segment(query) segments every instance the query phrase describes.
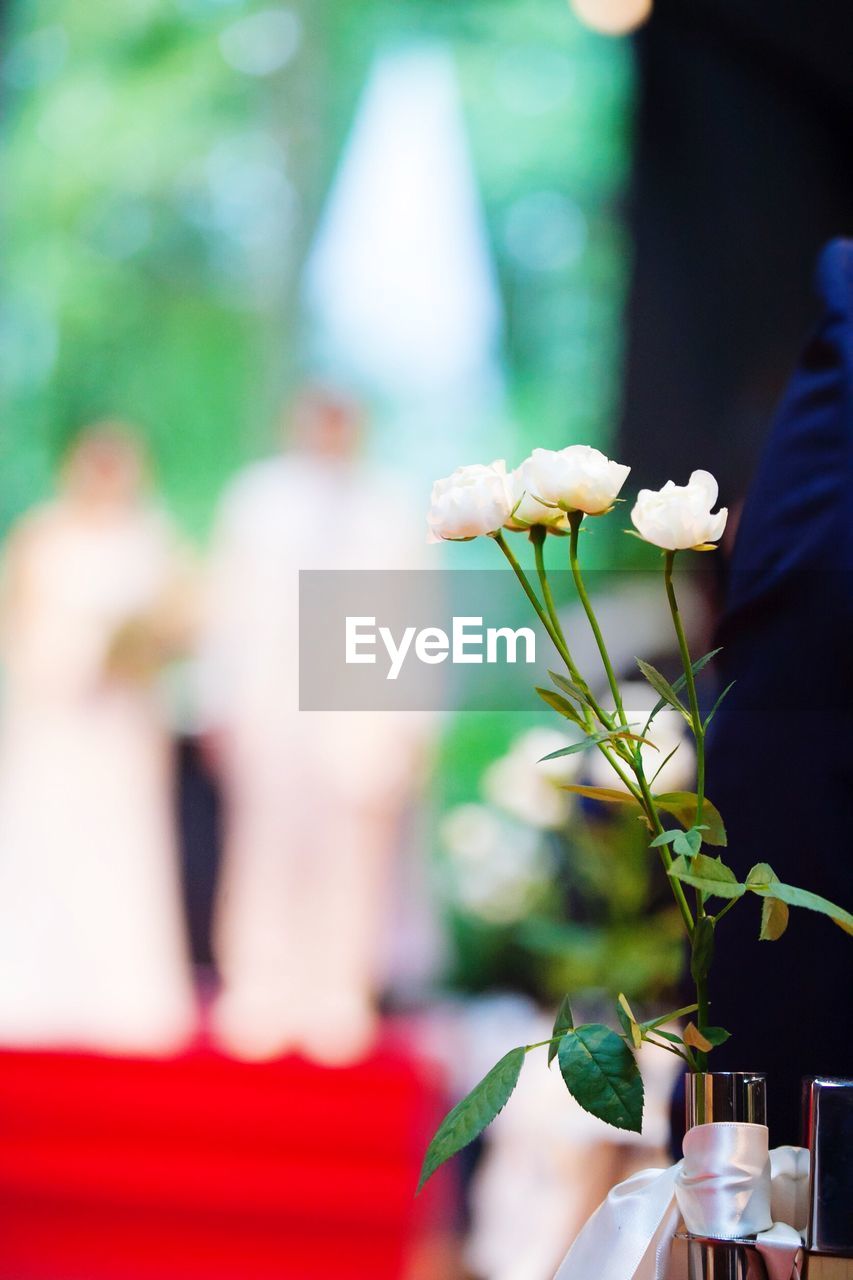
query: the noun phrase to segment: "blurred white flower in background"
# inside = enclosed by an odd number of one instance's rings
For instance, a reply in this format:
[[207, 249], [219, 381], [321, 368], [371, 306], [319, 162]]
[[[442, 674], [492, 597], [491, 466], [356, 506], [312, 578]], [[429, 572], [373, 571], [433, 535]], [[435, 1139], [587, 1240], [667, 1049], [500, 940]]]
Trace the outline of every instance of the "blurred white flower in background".
[[[657, 713], [646, 736], [653, 745], [642, 745], [641, 751], [645, 775], [650, 784], [654, 778], [653, 790], [657, 794], [693, 788], [695, 781], [695, 751], [686, 721], [677, 711], [667, 706]], [[634, 732], [641, 733], [649, 714], [659, 699], [657, 693], [646, 683], [638, 681], [625, 683], [620, 687], [626, 717]], [[591, 784], [622, 790], [627, 789], [602, 754], [591, 750], [586, 756], [586, 774]]]
[[452, 895], [457, 906], [493, 924], [509, 924], [525, 918], [547, 888], [551, 874], [550, 860], [542, 847], [538, 830], [516, 825], [482, 804], [463, 804], [449, 811], [441, 823], [440, 834], [448, 856]]
[[543, 757], [570, 745], [578, 739], [548, 728], [535, 728], [524, 733], [514, 740], [506, 754], [491, 764], [483, 774], [482, 787], [484, 796], [491, 804], [524, 823], [538, 829], [551, 829], [561, 827], [567, 819], [570, 806], [569, 794], [560, 790], [560, 785], [571, 782], [578, 776], [582, 754], [578, 753], [555, 760], [543, 761]]

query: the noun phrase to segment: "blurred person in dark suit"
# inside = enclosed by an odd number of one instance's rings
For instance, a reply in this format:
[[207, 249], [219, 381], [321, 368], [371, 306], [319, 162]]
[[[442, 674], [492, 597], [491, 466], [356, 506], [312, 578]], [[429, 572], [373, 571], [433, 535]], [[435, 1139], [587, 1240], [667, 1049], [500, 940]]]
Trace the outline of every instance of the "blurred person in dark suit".
[[853, 5], [846, 0], [656, 0], [651, 18], [637, 37], [639, 92], [630, 215], [635, 254], [630, 300], [622, 449], [635, 460], [633, 479], [639, 484], [656, 483], [661, 475], [688, 474], [698, 457], [719, 478], [723, 503], [734, 507], [746, 492], [772, 414], [795, 363], [802, 336], [818, 317], [810, 279], [820, 246], [853, 228]]
[[[707, 765], [707, 790], [725, 817], [730, 843], [725, 859], [742, 875], [756, 862], [769, 862], [781, 881], [803, 886], [849, 909], [853, 903], [853, 419], [853, 241], [836, 241], [823, 253], [818, 274], [824, 317], [806, 348], [778, 414], [742, 516], [731, 565], [727, 600], [717, 642], [724, 646], [717, 661], [722, 684], [737, 682], [711, 724]], [[853, 940], [823, 916], [792, 909], [788, 929], [777, 942], [758, 942], [760, 902], [741, 906], [719, 924], [712, 980], [712, 1019], [733, 1032], [731, 1042], [713, 1052], [713, 1069], [766, 1070], [772, 1144], [799, 1142], [800, 1077], [810, 1073], [853, 1077], [850, 1013], [853, 994]]]
[[2, 655], [5, 683], [0, 739], [0, 1042], [155, 1054], [180, 1048], [194, 1029], [195, 1011], [180, 902], [172, 800], [172, 774], [165, 717], [155, 682], [160, 667], [185, 644], [191, 623], [191, 568], [171, 522], [146, 493], [144, 457], [135, 435], [122, 424], [102, 423], [83, 432], [68, 453], [57, 496], [26, 514], [12, 530], [5, 553], [2, 611]]

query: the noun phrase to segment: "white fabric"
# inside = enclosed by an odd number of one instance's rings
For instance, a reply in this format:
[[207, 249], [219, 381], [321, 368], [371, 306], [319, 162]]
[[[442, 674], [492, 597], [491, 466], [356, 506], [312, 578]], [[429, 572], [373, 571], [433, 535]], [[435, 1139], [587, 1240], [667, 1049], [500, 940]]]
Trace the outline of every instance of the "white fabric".
[[[796, 1148], [781, 1148], [769, 1154], [767, 1127], [730, 1122], [696, 1126], [685, 1136], [683, 1160], [666, 1170], [643, 1170], [614, 1188], [578, 1236], [558, 1272], [555, 1280], [585, 1280], [592, 1275], [603, 1280], [663, 1280], [667, 1273], [671, 1242], [680, 1215], [689, 1233], [725, 1239], [757, 1234], [757, 1247], [767, 1263], [771, 1280], [787, 1280], [796, 1273], [803, 1199], [807, 1193], [808, 1153]], [[794, 1223], [772, 1223], [771, 1202], [797, 1219]], [[779, 1182], [778, 1192], [773, 1189], [772, 1180]]]
[[741, 1238], [767, 1230], [772, 1226], [770, 1207], [770, 1171], [768, 1129], [764, 1125], [719, 1122], [694, 1126], [686, 1133], [683, 1144], [683, 1157], [675, 1186], [676, 1199], [689, 1232], [721, 1239]]
[[196, 1014], [181, 911], [173, 812], [173, 782], [164, 717], [148, 681], [111, 678], [108, 660], [110, 646], [124, 624], [158, 610], [182, 577], [180, 552], [172, 526], [157, 512], [141, 508], [89, 517], [61, 499], [28, 515], [13, 533], [6, 553], [2, 645], [5, 685], [0, 744], [0, 1044], [85, 1047], [99, 1050], [161, 1053], [179, 1048], [194, 1031]]
[[770, 1151], [771, 1179], [771, 1215], [775, 1223], [786, 1223], [803, 1232], [807, 1226], [809, 1199], [809, 1154], [808, 1149], [794, 1146], [780, 1146]]
[[203, 719], [222, 739], [221, 773], [226, 809], [224, 864], [218, 891], [213, 943], [224, 986], [214, 1012], [214, 1029], [224, 1046], [239, 1056], [264, 1058], [296, 1048], [324, 1062], [356, 1058], [371, 1046], [375, 1029], [374, 998], [398, 816], [412, 786], [423, 721], [415, 716], [357, 711], [302, 712], [299, 708], [299, 569], [400, 569], [417, 566], [423, 541], [422, 528], [398, 478], [362, 464], [340, 464], [294, 455], [258, 463], [237, 476], [224, 498], [213, 550], [208, 618], [200, 665]]

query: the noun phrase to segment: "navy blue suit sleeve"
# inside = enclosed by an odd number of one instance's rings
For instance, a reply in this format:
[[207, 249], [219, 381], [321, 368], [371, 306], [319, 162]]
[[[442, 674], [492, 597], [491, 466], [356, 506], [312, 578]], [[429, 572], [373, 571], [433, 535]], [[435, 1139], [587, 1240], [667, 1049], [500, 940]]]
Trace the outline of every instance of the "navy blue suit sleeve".
[[[823, 320], [806, 347], [773, 427], [738, 530], [719, 637], [721, 682], [738, 682], [714, 720], [708, 744], [707, 792], [723, 814], [730, 835], [726, 859], [742, 875], [757, 861], [769, 862], [782, 880], [809, 888], [851, 908], [853, 896], [853, 364], [853, 242], [836, 241], [823, 252], [817, 277], [824, 306]], [[799, 1141], [800, 1076], [818, 1073], [853, 1075], [850, 1017], [853, 992], [853, 940], [824, 918], [792, 909], [789, 930], [778, 943], [758, 942], [760, 900], [749, 897], [719, 925], [712, 991], [712, 1021], [732, 1030], [733, 1040], [712, 1055], [716, 1069], [767, 1070], [772, 1143]]]

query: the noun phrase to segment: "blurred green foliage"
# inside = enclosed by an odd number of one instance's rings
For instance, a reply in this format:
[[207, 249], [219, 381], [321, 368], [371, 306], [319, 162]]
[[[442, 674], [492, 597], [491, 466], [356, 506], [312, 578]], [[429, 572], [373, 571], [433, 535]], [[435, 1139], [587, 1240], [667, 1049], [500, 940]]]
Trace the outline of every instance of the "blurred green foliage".
[[56, 457], [73, 431], [91, 418], [113, 413], [138, 423], [149, 441], [169, 501], [194, 533], [204, 532], [220, 485], [238, 463], [270, 446], [281, 402], [300, 375], [299, 273], [373, 59], [384, 51], [417, 41], [442, 41], [455, 53], [472, 153], [506, 313], [505, 365], [520, 454], [533, 442], [551, 445], [607, 437], [617, 390], [625, 250], [618, 209], [625, 178], [630, 67], [625, 43], [591, 35], [572, 18], [563, 0], [328, 0], [123, 0], [95, 6], [80, 0], [16, 0], [7, 10], [2, 77], [3, 264], [0, 303], [0, 398], [2, 405], [0, 517], [2, 524], [47, 489]]
[[[138, 425], [149, 445], [165, 498], [188, 530], [203, 538], [222, 486], [239, 463], [271, 447], [282, 404], [304, 375], [305, 319], [300, 310], [300, 273], [374, 59], [422, 40], [450, 47], [457, 69], [467, 134], [505, 315], [503, 363], [516, 462], [535, 444], [557, 447], [575, 440], [607, 442], [618, 396], [626, 249], [620, 211], [627, 169], [632, 68], [627, 44], [590, 34], [572, 17], [564, 0], [110, 0], [10, 0], [0, 62], [2, 97], [3, 258], [0, 285], [0, 529], [49, 489], [57, 459], [76, 429], [95, 418], [117, 415]], [[519, 716], [476, 713], [456, 719], [439, 763], [440, 808], [473, 795], [483, 760], [499, 753], [520, 725]], [[590, 541], [590, 560], [600, 564], [629, 553], [616, 526]], [[450, 563], [497, 567], [489, 546], [448, 551]], [[469, 423], [453, 426], [460, 462], [481, 451]], [[378, 429], [394, 431], [393, 412]]]

